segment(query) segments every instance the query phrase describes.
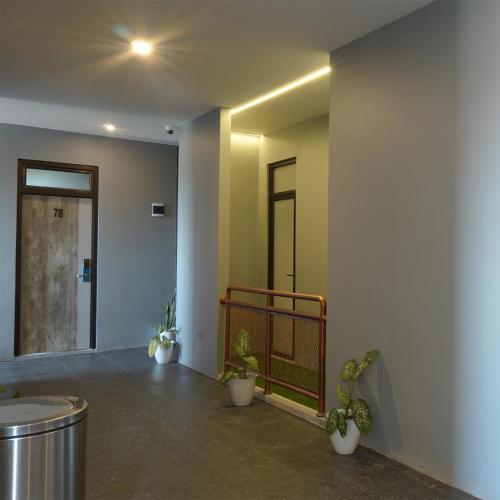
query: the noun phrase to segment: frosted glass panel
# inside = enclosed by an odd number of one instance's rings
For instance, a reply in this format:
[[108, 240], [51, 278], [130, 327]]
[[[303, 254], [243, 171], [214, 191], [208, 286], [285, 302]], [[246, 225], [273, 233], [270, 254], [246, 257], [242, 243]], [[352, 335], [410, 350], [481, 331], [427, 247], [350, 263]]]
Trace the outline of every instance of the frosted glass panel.
[[[293, 292], [294, 254], [294, 235], [295, 225], [294, 220], [295, 200], [290, 199], [276, 201], [274, 205], [274, 273], [273, 280], [274, 290], [289, 292]], [[274, 306], [291, 309], [293, 308], [291, 299], [278, 297], [274, 297]]]
[[291, 164], [283, 167], [278, 167], [274, 169], [274, 193], [277, 193], [285, 191], [295, 190], [296, 186], [296, 171], [295, 164]]
[[26, 186], [43, 187], [66, 189], [71, 189], [85, 191], [91, 191], [91, 173], [81, 173], [68, 171], [46, 170], [27, 168], [26, 171]]

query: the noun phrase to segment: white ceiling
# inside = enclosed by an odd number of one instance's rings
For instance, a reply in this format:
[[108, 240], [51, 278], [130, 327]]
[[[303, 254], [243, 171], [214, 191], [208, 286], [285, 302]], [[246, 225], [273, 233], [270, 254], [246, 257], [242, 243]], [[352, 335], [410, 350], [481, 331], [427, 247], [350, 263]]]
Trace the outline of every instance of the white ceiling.
[[[427, 4], [430, 0], [207, 0], [200, 1], [176, 0], [154, 1], [150, 0], [0, 0], [0, 96], [16, 100], [24, 100], [82, 109], [112, 118], [115, 114], [128, 117], [139, 129], [150, 117], [154, 122], [179, 125], [216, 107], [232, 107], [327, 64], [330, 51]], [[140, 59], [128, 50], [129, 39], [136, 36], [151, 38], [156, 44], [155, 53], [150, 58]], [[131, 136], [150, 135], [131, 129]]]

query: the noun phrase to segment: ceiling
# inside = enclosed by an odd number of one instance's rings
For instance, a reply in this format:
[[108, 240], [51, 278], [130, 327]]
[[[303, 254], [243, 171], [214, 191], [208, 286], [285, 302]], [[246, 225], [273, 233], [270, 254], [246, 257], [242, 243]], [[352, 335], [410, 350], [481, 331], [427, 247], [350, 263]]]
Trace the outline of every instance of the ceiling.
[[257, 106], [249, 108], [239, 113], [232, 115], [231, 126], [233, 131], [255, 134], [266, 134], [306, 120], [328, 113], [329, 109], [330, 77], [328, 74], [294, 89]]
[[[149, 118], [171, 125], [180, 125], [216, 107], [233, 107], [329, 63], [329, 51], [428, 4], [431, 0], [205, 0], [201, 1], [171, 0], [158, 1], [148, 0], [0, 0], [0, 96], [14, 100], [24, 100], [95, 111], [113, 118], [114, 113], [136, 118], [135, 127]], [[144, 37], [152, 40], [156, 47], [152, 56], [142, 59], [130, 53], [129, 42], [132, 37]]]

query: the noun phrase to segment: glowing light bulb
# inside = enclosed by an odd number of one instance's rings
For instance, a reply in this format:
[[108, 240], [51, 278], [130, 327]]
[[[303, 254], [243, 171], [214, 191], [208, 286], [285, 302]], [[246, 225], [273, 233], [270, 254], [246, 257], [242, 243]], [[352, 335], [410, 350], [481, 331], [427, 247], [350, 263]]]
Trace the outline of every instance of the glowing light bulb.
[[151, 43], [148, 42], [144, 40], [135, 40], [131, 42], [132, 50], [136, 53], [142, 56], [146, 56], [150, 54], [151, 53], [153, 48], [152, 47]]

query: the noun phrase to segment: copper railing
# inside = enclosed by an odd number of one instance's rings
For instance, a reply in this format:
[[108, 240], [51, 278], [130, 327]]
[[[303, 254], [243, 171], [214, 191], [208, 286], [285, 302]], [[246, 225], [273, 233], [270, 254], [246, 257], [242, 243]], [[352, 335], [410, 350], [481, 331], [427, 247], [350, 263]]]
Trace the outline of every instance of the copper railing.
[[[271, 394], [271, 384], [275, 384], [318, 401], [318, 416], [324, 416], [325, 398], [326, 304], [326, 300], [321, 296], [233, 286], [229, 286], [220, 302], [225, 305], [225, 351], [224, 358], [225, 368], [241, 366], [233, 350], [233, 346], [240, 329], [249, 331], [252, 351], [260, 361], [258, 376], [264, 380], [264, 394]], [[235, 295], [249, 296], [248, 300], [235, 299]], [[282, 302], [278, 308], [276, 302]]]

